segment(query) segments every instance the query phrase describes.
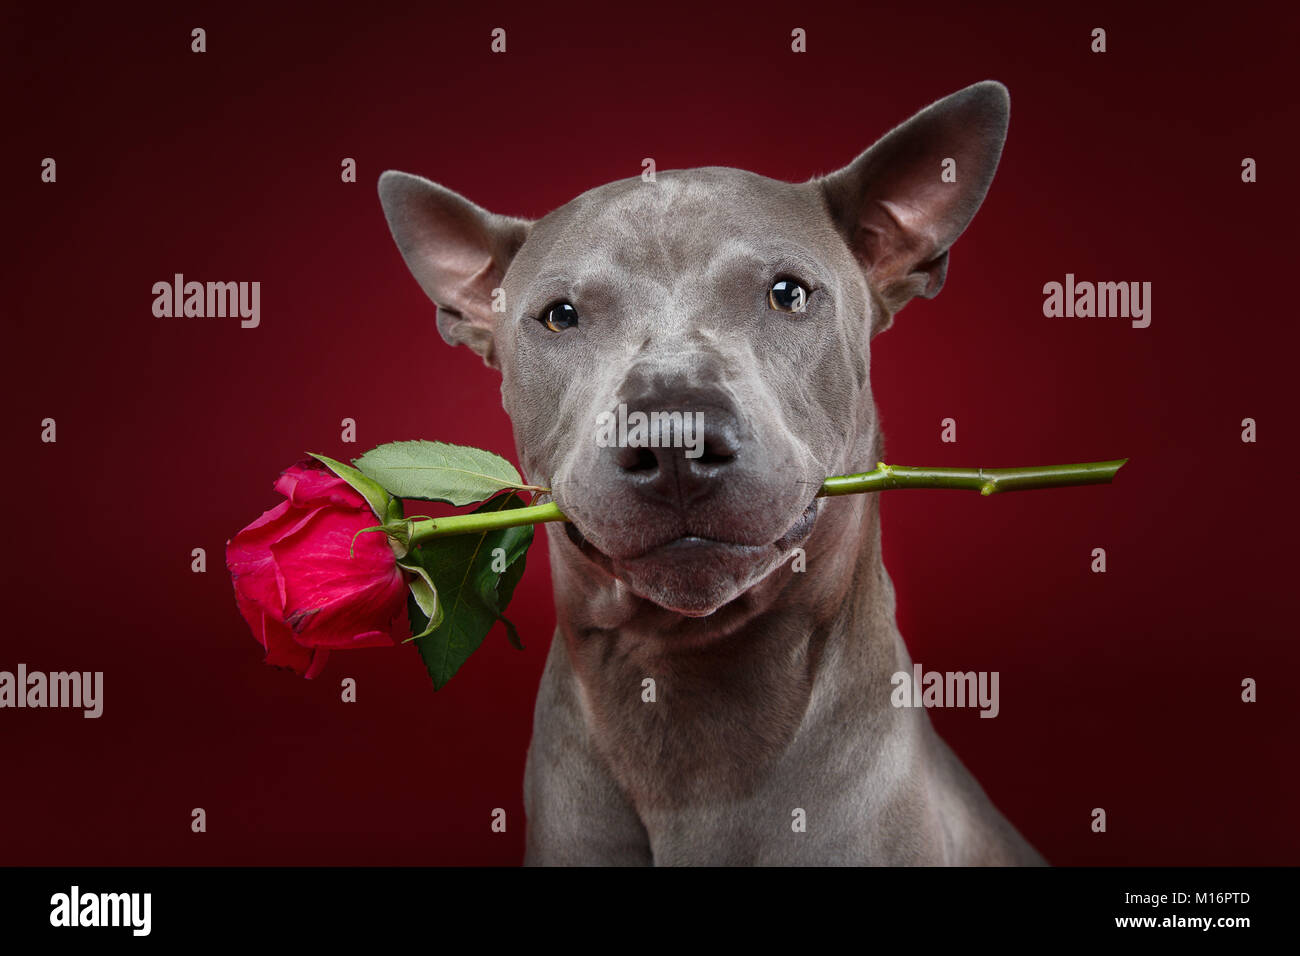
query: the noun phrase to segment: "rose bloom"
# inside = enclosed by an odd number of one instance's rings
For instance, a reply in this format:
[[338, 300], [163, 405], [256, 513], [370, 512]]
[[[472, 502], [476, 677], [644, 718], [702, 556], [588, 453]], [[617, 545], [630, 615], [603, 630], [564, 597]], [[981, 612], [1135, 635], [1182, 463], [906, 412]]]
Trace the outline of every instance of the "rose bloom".
[[274, 487], [287, 499], [266, 512], [227, 543], [227, 566], [233, 578], [238, 608], [266, 652], [266, 664], [290, 668], [309, 679], [320, 673], [330, 650], [392, 645], [410, 637], [406, 579], [383, 532], [355, 533], [379, 523], [363, 497], [317, 461], [303, 461], [282, 472]]

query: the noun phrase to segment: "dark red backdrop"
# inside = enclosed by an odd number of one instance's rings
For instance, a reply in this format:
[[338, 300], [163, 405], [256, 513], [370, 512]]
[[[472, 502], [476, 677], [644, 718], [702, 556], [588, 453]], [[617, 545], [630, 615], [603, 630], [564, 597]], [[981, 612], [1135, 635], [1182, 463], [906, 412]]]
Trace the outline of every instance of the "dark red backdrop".
[[[535, 548], [513, 609], [528, 648], [516, 653], [500, 633], [436, 696], [412, 647], [339, 654], [313, 683], [267, 667], [235, 608], [222, 551], [229, 535], [277, 501], [270, 482], [306, 448], [348, 457], [382, 441], [426, 436], [514, 453], [494, 374], [436, 337], [432, 310], [392, 247], [373, 185], [386, 167], [422, 173], [497, 211], [537, 217], [593, 185], [639, 173], [643, 156], [664, 168], [720, 164], [796, 181], [837, 167], [920, 106], [978, 79], [1000, 78], [1012, 91], [1011, 135], [987, 203], [955, 250], [943, 295], [911, 305], [875, 346], [873, 377], [893, 463], [1014, 465], [1132, 456], [1115, 485], [985, 499], [966, 493], [889, 494], [883, 502], [886, 562], [898, 589], [900, 624], [915, 659], [929, 668], [1000, 671], [1002, 716], [933, 711], [935, 723], [1010, 818], [1055, 863], [1300, 863], [1293, 555], [1295, 318], [1286, 279], [1294, 272], [1294, 16], [1250, 6], [1206, 18], [1093, 3], [1076, 12], [923, 4], [905, 13], [861, 5], [744, 4], [742, 14], [695, 3], [529, 9], [356, 6], [332, 15], [316, 4], [274, 14], [160, 5], [148, 13], [17, 10], [3, 33], [18, 94], [6, 144], [6, 619], [0, 638], [0, 669], [105, 671], [105, 713], [0, 710], [0, 863], [516, 863], [523, 852], [521, 780], [534, 696], [554, 622], [545, 549]], [[1140, 331], [1117, 319], [1044, 319], [1041, 287], [1070, 271], [1082, 279], [1152, 281], [1153, 325]], [[150, 286], [179, 272], [199, 280], [261, 280], [262, 327], [243, 331], [233, 319], [155, 319]], [[958, 445], [939, 443], [940, 419], [958, 419]], [[489, 31], [507, 28], [508, 54], [489, 54]], [[1107, 548], [1109, 573], [1089, 573], [1091, 548]], [[792, 27], [808, 30], [808, 54], [788, 52]], [[342, 157], [357, 158], [360, 183], [340, 183]], [[1109, 53], [1088, 52], [1094, 26], [1108, 29]], [[339, 680], [357, 678], [359, 702], [340, 703]], [[1259, 420], [1258, 444], [1238, 440], [1244, 416]], [[1108, 833], [1089, 832], [1091, 808], [1108, 809]], [[192, 27], [207, 29], [208, 53], [188, 52]], [[39, 442], [42, 418], [57, 419], [58, 444]], [[57, 184], [38, 181], [43, 157], [57, 158]], [[1259, 703], [1239, 701], [1245, 676], [1259, 680]], [[1244, 156], [1258, 159], [1259, 183], [1240, 182]], [[508, 810], [508, 833], [489, 832], [492, 808]], [[340, 442], [341, 418], [358, 421], [358, 444]], [[209, 572], [190, 572], [193, 547], [207, 548]], [[208, 833], [191, 833], [191, 808], [206, 808]]]

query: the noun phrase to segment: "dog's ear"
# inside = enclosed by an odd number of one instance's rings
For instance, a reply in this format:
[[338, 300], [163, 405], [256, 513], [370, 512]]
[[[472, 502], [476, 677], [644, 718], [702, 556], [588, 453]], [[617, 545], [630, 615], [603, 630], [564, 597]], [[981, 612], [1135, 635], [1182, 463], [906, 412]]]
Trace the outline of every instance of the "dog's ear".
[[448, 189], [415, 175], [389, 170], [380, 175], [378, 187], [381, 203], [394, 239], [414, 277], [437, 306], [437, 328], [449, 345], [465, 344], [482, 356], [486, 365], [497, 367], [493, 344], [493, 290], [499, 287], [509, 264], [528, 235], [531, 221], [492, 214]]
[[888, 327], [894, 313], [915, 296], [932, 297], [941, 289], [946, 273], [949, 247], [968, 225], [980, 205], [993, 178], [1005, 141], [1009, 112], [1009, 95], [1003, 84], [988, 80], [968, 87], [934, 103], [888, 133], [843, 169], [817, 180], [824, 192], [831, 215], [889, 312], [877, 317], [873, 335]]

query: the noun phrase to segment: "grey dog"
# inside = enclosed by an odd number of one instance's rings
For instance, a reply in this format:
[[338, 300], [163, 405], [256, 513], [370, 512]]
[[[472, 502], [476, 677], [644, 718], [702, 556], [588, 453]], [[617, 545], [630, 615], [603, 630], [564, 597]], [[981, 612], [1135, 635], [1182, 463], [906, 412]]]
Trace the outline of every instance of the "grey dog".
[[[935, 732], [924, 709], [892, 706], [890, 676], [913, 666], [896, 624], [893, 587], [881, 557], [878, 495], [815, 498], [823, 477], [874, 468], [883, 446], [869, 379], [870, 342], [912, 296], [933, 297], [944, 283], [950, 248], [982, 203], [1002, 152], [1009, 114], [1008, 91], [991, 80], [970, 86], [922, 110], [836, 172], [794, 185], [723, 166], [665, 171], [596, 187], [534, 222], [493, 214], [439, 185], [402, 172], [384, 172], [378, 190], [394, 239], [412, 273], [437, 306], [437, 327], [448, 343], [468, 345], [502, 375], [502, 395], [525, 474], [551, 491], [570, 522], [546, 526], [558, 622], [539, 690], [524, 780], [528, 864], [1030, 864], [1043, 862]], [[684, 439], [692, 420], [704, 423], [692, 449], [670, 441], [598, 442], [597, 422], [617, 411], [629, 422], [638, 411]]]

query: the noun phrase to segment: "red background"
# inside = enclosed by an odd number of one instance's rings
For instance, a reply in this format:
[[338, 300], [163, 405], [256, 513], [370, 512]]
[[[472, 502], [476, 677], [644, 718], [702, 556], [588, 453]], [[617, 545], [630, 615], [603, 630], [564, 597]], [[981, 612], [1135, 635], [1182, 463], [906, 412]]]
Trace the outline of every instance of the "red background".
[[[978, 79], [997, 78], [1011, 89], [1011, 125], [1002, 165], [984, 207], [956, 248], [943, 294], [910, 305], [874, 347], [873, 380], [893, 463], [997, 466], [1132, 457], [1114, 485], [983, 499], [965, 492], [891, 493], [882, 501], [886, 564], [898, 589], [900, 625], [915, 659], [930, 669], [999, 670], [1002, 715], [934, 710], [932, 719], [1005, 813], [1053, 863], [1300, 863], [1294, 600], [1294, 316], [1292, 307], [1295, 13], [1247, 5], [1205, 16], [1093, 3], [1076, 11], [970, 5], [746, 4], [737, 13], [698, 4], [391, 10], [385, 4], [238, 13], [228, 5], [97, 11], [10, 7], [5, 60], [17, 96], [6, 140], [5, 330], [6, 602], [0, 669], [105, 671], [105, 716], [87, 721], [76, 711], [0, 710], [0, 863], [516, 863], [523, 854], [522, 774], [536, 687], [554, 623], [545, 548], [535, 547], [512, 609], [528, 650], [512, 651], [499, 629], [446, 689], [435, 694], [413, 648], [338, 653], [315, 682], [269, 668], [236, 610], [223, 556], [225, 539], [278, 500], [270, 483], [306, 449], [349, 458], [380, 442], [426, 436], [515, 454], [494, 371], [437, 338], [432, 310], [391, 244], [374, 185], [386, 167], [421, 173], [498, 212], [538, 217], [590, 187], [657, 166], [733, 165], [789, 181], [836, 169], [917, 108]], [[244, 331], [235, 319], [155, 319], [150, 287], [178, 271], [193, 279], [262, 281], [262, 327]], [[1042, 317], [1042, 286], [1070, 272], [1085, 280], [1152, 281], [1152, 324]], [[506, 27], [509, 53], [489, 54], [489, 31]], [[1109, 53], [1088, 52], [1092, 27], [1108, 29]], [[788, 52], [792, 27], [808, 30], [808, 54]], [[957, 418], [959, 443], [940, 443], [940, 419]], [[1108, 573], [1089, 573], [1091, 548], [1107, 548]], [[207, 29], [208, 53], [188, 52], [193, 26]], [[38, 181], [43, 157], [57, 158], [58, 184]], [[340, 183], [342, 157], [357, 159], [359, 183]], [[1259, 160], [1259, 183], [1240, 182], [1244, 156]], [[1259, 421], [1258, 444], [1239, 441], [1244, 416]], [[359, 702], [340, 702], [341, 678], [357, 678]], [[1259, 703], [1239, 701], [1245, 676], [1259, 680]], [[207, 548], [208, 573], [190, 572], [191, 548]], [[489, 832], [492, 808], [508, 810], [508, 833]], [[1090, 832], [1091, 808], [1108, 810], [1108, 833]], [[340, 442], [341, 418], [358, 421], [357, 445]], [[57, 419], [58, 444], [39, 442], [44, 417]], [[208, 833], [191, 833], [191, 808], [206, 808]]]

